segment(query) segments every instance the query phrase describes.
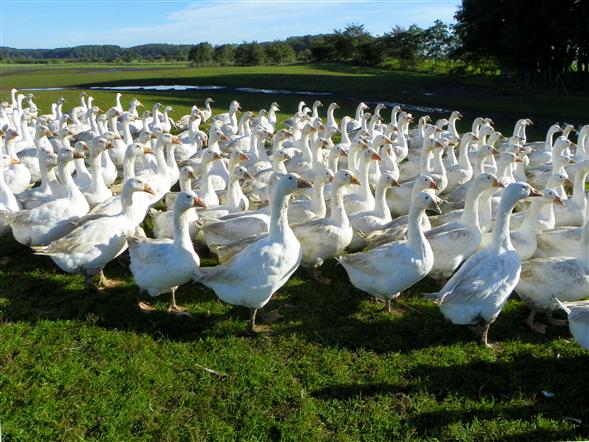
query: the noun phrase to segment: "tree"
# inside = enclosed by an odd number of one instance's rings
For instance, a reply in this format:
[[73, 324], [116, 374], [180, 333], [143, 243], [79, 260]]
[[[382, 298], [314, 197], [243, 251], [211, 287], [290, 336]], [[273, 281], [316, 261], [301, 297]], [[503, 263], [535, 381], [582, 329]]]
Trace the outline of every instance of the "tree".
[[562, 0], [550, 2], [539, 2], [532, 0], [506, 1], [487, 0], [464, 0], [455, 17], [457, 21], [455, 28], [462, 44], [461, 54], [473, 64], [491, 60], [512, 77], [523, 79], [528, 85], [537, 84], [547, 88], [559, 87], [572, 78], [574, 70], [586, 77], [589, 48], [589, 2], [585, 0]]
[[214, 50], [211, 44], [207, 42], [202, 42], [192, 47], [189, 52], [188, 58], [193, 64], [202, 66], [211, 64], [213, 60], [213, 52]]
[[385, 34], [382, 39], [385, 53], [389, 56], [398, 59], [402, 68], [411, 68], [416, 66], [421, 58], [424, 54], [424, 31], [416, 25], [412, 25], [407, 29], [398, 26], [394, 27], [391, 32]]
[[265, 63], [266, 54], [263, 46], [258, 43], [254, 41], [249, 43], [243, 43], [237, 46], [235, 50], [235, 63], [239, 65], [250, 66], [261, 65]]
[[281, 64], [288, 63], [292, 62], [296, 60], [295, 53], [293, 49], [289, 44], [284, 42], [277, 41], [271, 43], [267, 45], [265, 49], [266, 59], [268, 63], [273, 64]]
[[434, 61], [433, 67], [435, 70], [435, 62], [448, 57], [451, 48], [452, 38], [447, 25], [440, 20], [435, 20], [434, 24], [423, 32], [423, 45], [426, 56]]
[[231, 44], [224, 44], [215, 47], [214, 51], [213, 56], [214, 61], [218, 63], [222, 66], [232, 65], [235, 61], [235, 45]]

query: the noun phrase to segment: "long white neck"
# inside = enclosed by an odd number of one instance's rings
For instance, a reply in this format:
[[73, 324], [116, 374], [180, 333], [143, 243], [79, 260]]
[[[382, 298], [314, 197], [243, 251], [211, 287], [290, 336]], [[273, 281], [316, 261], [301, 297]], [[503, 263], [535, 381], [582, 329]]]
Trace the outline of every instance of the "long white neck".
[[92, 166], [91, 171], [92, 182], [91, 191], [92, 193], [101, 192], [107, 191], [108, 189], [104, 181], [102, 173], [102, 162], [101, 157], [103, 152], [99, 152], [91, 158], [91, 162]]
[[359, 169], [359, 178], [361, 185], [359, 193], [362, 199], [368, 202], [372, 205], [374, 204], [374, 197], [370, 188], [369, 179], [369, 175], [370, 161], [361, 161]]
[[579, 167], [575, 174], [574, 180], [573, 193], [571, 199], [573, 201], [581, 208], [587, 204], [586, 200], [585, 191], [585, 184], [587, 176], [589, 173], [588, 169], [583, 169]]
[[271, 214], [269, 226], [269, 238], [273, 240], [279, 240], [283, 238], [285, 234], [290, 228], [287, 215], [288, 207], [288, 199], [286, 194], [280, 190], [277, 186], [272, 193], [271, 210]]
[[309, 131], [305, 131], [302, 136], [300, 144], [301, 151], [303, 156], [304, 160], [311, 163], [313, 159], [313, 155], [310, 146], [310, 133]]
[[334, 195], [332, 195], [330, 203], [330, 211], [331, 209], [330, 217], [337, 225], [344, 226], [349, 226], [349, 220], [345, 209], [344, 202], [344, 190], [343, 186], [335, 186], [335, 188], [331, 190], [334, 191]]
[[387, 203], [386, 198], [386, 193], [388, 186], [386, 182], [381, 179], [378, 183], [375, 193], [375, 202], [374, 213], [377, 217], [385, 219], [385, 222], [392, 219]]
[[412, 204], [409, 211], [408, 218], [408, 234], [407, 243], [410, 248], [421, 256], [425, 256], [429, 244], [426, 239], [423, 230], [423, 219], [425, 216], [425, 210], [416, 207]]
[[459, 156], [458, 163], [462, 169], [472, 170], [472, 166], [470, 162], [468, 154], [469, 148], [469, 142], [466, 140], [462, 140], [460, 144], [459, 151]]
[[523, 220], [520, 226], [517, 231], [523, 236], [527, 239], [532, 238], [536, 235], [536, 228], [538, 219], [542, 209], [547, 205], [552, 206], [552, 203], [543, 198], [535, 198], [530, 205], [528, 211]]
[[[194, 251], [190, 235], [188, 218], [189, 214], [189, 210], [174, 210], [174, 245], [189, 251]], [[190, 212], [196, 212], [195, 210]]]
[[347, 130], [347, 124], [349, 120], [345, 117], [342, 121], [340, 128], [341, 136], [341, 143], [347, 145], [351, 143]]
[[481, 193], [480, 188], [473, 182], [469, 187], [467, 191], [465, 200], [464, 209], [459, 222], [470, 227], [476, 227], [479, 231], [481, 230], [479, 222], [478, 210]]
[[492, 242], [490, 246], [499, 251], [514, 250], [511, 241], [509, 231], [509, 227], [512, 210], [515, 206], [516, 200], [510, 197], [508, 193], [504, 192], [503, 196], [500, 202], [494, 228], [492, 235]]
[[127, 146], [133, 142], [133, 139], [130, 130], [130, 121], [126, 118], [125, 117], [122, 121], [123, 133], [123, 140], [125, 144]]
[[313, 193], [311, 203], [311, 207], [313, 212], [319, 217], [324, 217], [326, 213], [326, 205], [324, 197], [324, 190], [325, 182], [320, 180], [321, 179], [317, 178], [316, 179], [313, 186]]

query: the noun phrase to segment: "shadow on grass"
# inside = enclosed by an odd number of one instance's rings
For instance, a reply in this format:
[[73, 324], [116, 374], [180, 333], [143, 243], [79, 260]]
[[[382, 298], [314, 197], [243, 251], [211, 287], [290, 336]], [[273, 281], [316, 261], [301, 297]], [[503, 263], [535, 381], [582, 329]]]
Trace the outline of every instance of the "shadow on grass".
[[[407, 369], [403, 377], [409, 381], [402, 384], [373, 383], [363, 384], [335, 384], [310, 392], [313, 397], [323, 400], [350, 401], [377, 396], [393, 396], [397, 403], [423, 393], [432, 396], [439, 405], [439, 410], [423, 412], [418, 411], [407, 418], [405, 424], [416, 429], [416, 434], [425, 437], [443, 437], [449, 423], [458, 423], [462, 426], [483, 425], [485, 421], [506, 420], [524, 422], [536, 419], [536, 429], [503, 436], [500, 440], [551, 440], [577, 438], [589, 434], [589, 409], [585, 406], [579, 407], [579, 392], [589, 389], [589, 378], [579, 375], [586, 370], [587, 358], [583, 355], [564, 358], [545, 357], [539, 358], [525, 352], [504, 361], [477, 361], [447, 366], [420, 364]], [[570, 422], [570, 430], [547, 428], [539, 422], [546, 419]], [[541, 391], [553, 392], [554, 397], [545, 397]], [[579, 379], [573, 385], [570, 379]], [[582, 422], [573, 424], [573, 418]]]
[[[4, 321], [69, 320], [91, 321], [103, 327], [129, 330], [182, 341], [197, 339], [203, 335], [241, 333], [249, 311], [241, 307], [230, 307], [219, 302], [212, 291], [198, 284], [186, 284], [179, 289], [177, 295], [178, 303], [190, 306], [192, 317], [179, 317], [160, 311], [145, 315], [137, 307], [138, 293], [126, 264], [119, 259], [112, 262], [105, 268], [105, 274], [121, 284], [97, 294], [85, 288], [81, 277], [60, 273], [50, 258], [35, 255], [28, 249], [11, 240], [2, 239], [3, 256], [10, 260], [0, 268], [5, 277], [0, 282], [0, 289], [8, 301], [0, 310]], [[328, 285], [322, 285], [309, 278], [304, 269], [299, 268], [289, 283], [279, 291], [262, 311], [260, 323], [264, 324], [264, 313], [279, 312], [279, 321], [270, 325], [270, 333], [278, 335], [295, 335], [324, 346], [343, 347], [354, 351], [364, 349], [378, 353], [397, 352], [409, 352], [427, 347], [474, 343], [474, 337], [467, 328], [455, 326], [444, 320], [435, 304], [422, 301], [420, 293], [436, 290], [431, 280], [424, 280], [402, 296], [394, 305], [394, 313], [386, 312], [383, 305], [351, 285], [344, 269], [333, 261], [329, 261], [321, 268], [333, 281]], [[528, 312], [524, 304], [518, 303], [515, 308], [507, 308], [490, 330], [491, 339], [502, 341], [512, 339], [538, 343], [546, 342], [557, 334], [567, 337], [568, 329], [550, 329], [549, 336], [541, 336], [529, 331], [523, 323]], [[242, 322], [228, 329], [217, 328], [217, 324], [223, 321]], [[157, 297], [159, 304], [166, 304], [169, 294]]]

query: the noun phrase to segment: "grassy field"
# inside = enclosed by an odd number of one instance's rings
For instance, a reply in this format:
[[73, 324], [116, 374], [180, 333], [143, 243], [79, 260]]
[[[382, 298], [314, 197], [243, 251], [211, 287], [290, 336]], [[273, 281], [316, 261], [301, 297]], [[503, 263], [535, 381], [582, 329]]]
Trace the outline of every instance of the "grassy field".
[[[8, 237], [0, 238], [0, 424], [4, 441], [79, 440], [338, 440], [547, 440], [589, 438], [589, 381], [583, 374], [589, 363], [588, 353], [573, 342], [566, 328], [549, 328], [547, 335], [536, 335], [523, 323], [528, 313], [523, 303], [512, 298], [491, 330], [491, 338], [504, 344], [498, 353], [477, 346], [468, 330], [447, 323], [434, 305], [421, 299], [420, 293], [437, 288], [428, 279], [402, 295], [392, 314], [350, 284], [344, 270], [333, 262], [325, 263], [325, 271], [335, 282], [330, 286], [319, 285], [300, 270], [261, 312], [264, 331], [253, 337], [246, 335], [248, 311], [219, 302], [211, 291], [198, 285], [186, 285], [178, 291], [178, 302], [188, 307], [192, 317], [172, 317], [165, 313], [167, 297], [157, 301], [162, 312], [146, 315], [136, 309], [137, 291], [123, 262], [113, 261], [105, 271], [120, 284], [97, 295], [84, 289], [82, 278], [58, 272], [49, 258], [37, 256]], [[459, 80], [363, 70], [347, 74], [343, 67], [295, 67], [110, 71], [103, 67], [85, 66], [32, 69], [27, 65], [1, 77], [0, 92], [4, 101], [11, 87], [45, 87], [116, 83], [120, 84], [161, 83], [212, 84], [319, 91], [344, 91], [353, 96], [389, 99], [404, 90], [408, 94], [404, 102], [454, 108], [491, 115], [500, 98], [490, 102], [448, 104], [417, 92]], [[525, 116], [538, 111], [557, 121], [585, 117], [575, 103], [588, 103], [587, 97], [527, 97], [513, 98], [505, 115], [526, 107]], [[127, 93], [124, 98], [137, 95], [146, 103], [172, 103], [180, 115], [209, 94], [190, 92]], [[245, 94], [238, 96], [245, 108], [259, 108], [276, 99], [289, 114], [300, 97]], [[74, 102], [79, 91], [37, 92], [40, 104], [48, 109], [49, 100], [63, 94]], [[104, 108], [112, 102], [112, 92], [91, 92]], [[533, 103], [544, 100], [572, 111], [560, 114], [556, 105], [542, 110]], [[235, 94], [214, 94], [219, 111]], [[204, 265], [216, 264], [203, 250]], [[487, 85], [489, 95], [504, 93]], [[353, 109], [353, 100], [348, 100], [346, 111]], [[376, 84], [386, 77], [386, 87]]]

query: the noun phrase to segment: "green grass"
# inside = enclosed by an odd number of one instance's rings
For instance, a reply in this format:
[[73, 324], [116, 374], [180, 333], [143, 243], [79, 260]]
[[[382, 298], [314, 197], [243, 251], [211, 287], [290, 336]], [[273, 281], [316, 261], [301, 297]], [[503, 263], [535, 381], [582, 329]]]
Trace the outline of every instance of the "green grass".
[[[47, 257], [36, 256], [7, 236], [0, 239], [0, 424], [5, 441], [77, 440], [335, 440], [547, 440], [589, 438], [589, 381], [585, 376], [589, 355], [572, 341], [566, 328], [549, 328], [547, 336], [536, 335], [523, 324], [528, 312], [523, 303], [512, 298], [491, 330], [491, 338], [503, 343], [502, 351], [494, 352], [477, 346], [469, 330], [446, 323], [435, 305], [421, 299], [420, 292], [436, 289], [428, 279], [403, 294], [394, 314], [385, 313], [383, 306], [352, 287], [344, 270], [333, 262], [326, 262], [324, 272], [333, 278], [332, 286], [318, 285], [300, 269], [262, 311], [263, 332], [253, 338], [246, 334], [248, 311], [221, 303], [210, 290], [189, 283], [178, 291], [178, 301], [190, 310], [192, 317], [171, 317], [165, 313], [167, 298], [157, 299], [158, 313], [144, 315], [136, 308], [137, 290], [125, 265], [114, 260], [105, 271], [120, 284], [97, 295], [84, 289], [82, 277], [62, 274]], [[168, 82], [229, 83], [266, 88], [271, 84], [290, 89], [314, 90], [342, 88], [332, 78], [341, 77], [363, 97], [375, 92], [374, 77], [382, 74], [365, 71], [352, 75], [316, 67], [194, 69], [77, 73], [65, 68], [51, 74], [35, 71], [1, 77], [3, 96], [12, 87], [118, 81], [145, 81], [161, 74]], [[176, 106], [179, 115], [208, 94], [182, 93], [142, 93], [141, 100], [148, 104], [158, 101]], [[277, 97], [247, 94], [238, 97], [246, 109], [266, 106]], [[112, 104], [112, 92], [92, 92], [103, 108]], [[281, 96], [277, 99], [289, 114], [299, 97]], [[220, 111], [235, 94], [214, 94]], [[423, 76], [395, 76], [402, 82], [418, 84]], [[38, 93], [42, 107], [59, 93]], [[216, 264], [213, 258], [202, 252], [206, 266]], [[63, 91], [73, 101], [79, 92]], [[544, 397], [542, 390], [554, 393], [552, 398]]]
[[[358, 100], [389, 101], [461, 111], [466, 117], [461, 127], [464, 131], [475, 116], [484, 115], [494, 118], [499, 129], [506, 134], [511, 134], [515, 120], [526, 116], [538, 122], [529, 132], [536, 139], [542, 139], [548, 127], [555, 122], [586, 123], [589, 118], [589, 96], [586, 92], [568, 96], [557, 94], [533, 94], [529, 91], [504, 87], [498, 79], [471, 77], [462, 78], [433, 74], [394, 71], [342, 65], [308, 65], [233, 67], [209, 67], [197, 68], [175, 65], [128, 64], [123, 65], [86, 64], [37, 66], [0, 64], [0, 96], [6, 99], [12, 87], [76, 87], [130, 85], [177, 84], [217, 85], [231, 87], [248, 87], [334, 93], [333, 97], [299, 97], [290, 95], [242, 94], [239, 98], [245, 108], [257, 109], [268, 106], [272, 101], [281, 102], [284, 115], [293, 113], [300, 98], [310, 102], [316, 98], [328, 102], [334, 99], [344, 106], [338, 114], [352, 113]], [[216, 110], [224, 110], [237, 93], [206, 91], [160, 92], [124, 91], [125, 99], [138, 95], [147, 106], [159, 101], [176, 105], [178, 115], [185, 114], [194, 103], [201, 103], [208, 95], [217, 99]], [[77, 103], [78, 91], [35, 92], [42, 108], [48, 113], [50, 105], [60, 94]], [[99, 105], [108, 107], [113, 104], [112, 92], [92, 91]], [[420, 112], [412, 112], [419, 117]]]

